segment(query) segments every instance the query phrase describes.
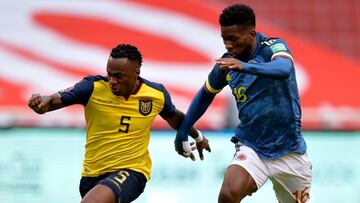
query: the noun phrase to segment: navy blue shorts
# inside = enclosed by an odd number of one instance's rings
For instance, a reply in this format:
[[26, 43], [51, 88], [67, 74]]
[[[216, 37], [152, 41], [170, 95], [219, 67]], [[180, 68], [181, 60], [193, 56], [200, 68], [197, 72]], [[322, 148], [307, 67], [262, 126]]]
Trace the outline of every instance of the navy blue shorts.
[[144, 190], [147, 180], [145, 176], [141, 173], [128, 169], [122, 169], [115, 172], [108, 173], [97, 177], [81, 177], [79, 189], [80, 191], [81, 197], [84, 197], [92, 188], [98, 184], [104, 185], [108, 187], [113, 191], [115, 198], [115, 202], [128, 203], [136, 199]]

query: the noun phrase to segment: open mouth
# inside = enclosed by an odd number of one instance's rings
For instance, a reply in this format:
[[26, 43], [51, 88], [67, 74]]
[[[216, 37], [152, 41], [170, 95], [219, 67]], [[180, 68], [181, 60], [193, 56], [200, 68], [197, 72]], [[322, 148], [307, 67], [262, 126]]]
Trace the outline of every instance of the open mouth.
[[120, 90], [117, 88], [111, 87], [111, 91], [114, 92], [118, 92]]

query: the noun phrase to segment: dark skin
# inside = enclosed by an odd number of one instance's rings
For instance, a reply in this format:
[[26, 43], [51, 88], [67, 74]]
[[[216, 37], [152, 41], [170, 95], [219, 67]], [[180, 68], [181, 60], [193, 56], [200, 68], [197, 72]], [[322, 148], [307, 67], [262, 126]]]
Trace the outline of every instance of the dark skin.
[[[245, 27], [235, 25], [231, 26], [221, 26], [221, 35], [226, 49], [231, 58], [216, 59], [216, 63], [219, 64], [221, 69], [225, 71], [230, 69], [240, 71], [244, 69], [240, 61], [247, 61], [249, 60], [256, 47], [256, 32], [254, 27]], [[255, 182], [251, 175], [242, 167], [238, 165], [230, 165], [226, 170], [223, 182], [218, 198], [218, 203], [238, 203], [244, 198], [248, 195], [250, 195], [258, 189]]]
[[228, 54], [229, 54], [230, 58], [222, 58], [214, 60], [219, 64], [221, 69], [224, 70], [232, 69], [235, 70], [242, 70], [243, 67], [240, 61], [247, 61], [249, 60], [256, 47], [256, 32], [254, 27], [246, 27], [235, 25], [230, 26], [221, 26], [221, 35], [223, 39], [224, 44]]
[[[108, 75], [109, 82], [112, 93], [117, 96], [121, 96], [128, 99], [132, 93], [133, 95], [137, 90], [140, 84], [139, 78], [140, 70], [140, 62], [126, 58], [115, 58], [109, 57], [106, 70]], [[27, 103], [29, 107], [39, 114], [43, 114], [47, 112], [59, 109], [65, 107], [61, 100], [58, 93], [47, 96], [43, 96], [39, 94], [33, 94]], [[81, 201], [83, 203], [115, 203], [115, 198], [113, 192], [109, 187], [102, 185], [97, 185], [89, 191]], [[172, 117], [162, 117], [170, 126], [176, 130], [178, 129], [184, 117], [184, 113], [176, 109], [176, 114]], [[201, 160], [204, 160], [203, 149], [210, 151], [208, 140], [204, 137], [202, 142], [196, 143], [196, 148], [193, 142], [191, 145], [193, 150], [197, 149]], [[194, 139], [199, 136], [198, 131], [192, 127], [189, 133]], [[192, 152], [188, 154], [181, 154], [185, 157], [189, 157], [195, 162], [195, 157]]]

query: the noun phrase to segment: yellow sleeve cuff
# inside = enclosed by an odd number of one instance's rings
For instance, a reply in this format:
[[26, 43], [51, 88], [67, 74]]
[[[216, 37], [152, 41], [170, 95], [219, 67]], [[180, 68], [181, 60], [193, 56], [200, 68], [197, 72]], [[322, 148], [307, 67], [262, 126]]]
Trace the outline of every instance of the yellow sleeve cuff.
[[222, 89], [219, 90], [212, 88], [208, 80], [207, 79], [205, 85], [208, 91], [215, 94], [219, 93]]

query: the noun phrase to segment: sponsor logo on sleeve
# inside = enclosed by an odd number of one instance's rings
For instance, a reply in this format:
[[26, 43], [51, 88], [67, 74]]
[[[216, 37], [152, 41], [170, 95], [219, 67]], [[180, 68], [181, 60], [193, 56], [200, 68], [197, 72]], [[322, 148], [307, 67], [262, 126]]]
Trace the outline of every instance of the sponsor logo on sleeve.
[[271, 46], [270, 47], [273, 52], [274, 53], [282, 51], [286, 51], [287, 50], [286, 46], [282, 43], [278, 43], [276, 44], [275, 44]]

